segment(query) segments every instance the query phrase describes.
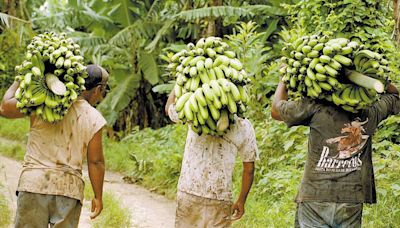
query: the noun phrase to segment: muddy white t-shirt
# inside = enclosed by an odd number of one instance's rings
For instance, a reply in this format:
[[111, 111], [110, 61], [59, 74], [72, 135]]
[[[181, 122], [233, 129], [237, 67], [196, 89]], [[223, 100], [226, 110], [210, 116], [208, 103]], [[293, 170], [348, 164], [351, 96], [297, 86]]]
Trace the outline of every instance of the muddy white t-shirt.
[[288, 126], [302, 125], [309, 126], [310, 130], [307, 159], [305, 166], [305, 171], [296, 200], [297, 202], [312, 201], [347, 203], [376, 203], [376, 194], [372, 161], [372, 137], [379, 123], [390, 115], [400, 113], [400, 100], [397, 95], [389, 94], [385, 94], [371, 107], [356, 114], [345, 111], [331, 104], [308, 99], [307, 98], [300, 101], [280, 101], [277, 106], [281, 117]]
[[203, 135], [199, 136], [189, 127], [182, 164], [181, 173], [178, 184], [178, 190], [187, 193], [211, 199], [230, 201], [232, 197], [232, 178], [236, 157], [238, 154], [243, 162], [254, 162], [258, 157], [258, 152], [254, 130], [249, 120], [240, 118], [237, 118], [235, 123], [231, 129], [222, 137]]
[[93, 136], [107, 123], [102, 115], [85, 100], [79, 99], [73, 103], [65, 117], [61, 121], [54, 123], [45, 122], [38, 118], [32, 117], [27, 146], [27, 150], [24, 160], [23, 167], [18, 186], [17, 191], [23, 191], [35, 193], [65, 196], [83, 201], [84, 181], [82, 177], [82, 165], [83, 161], [86, 157], [89, 143]]

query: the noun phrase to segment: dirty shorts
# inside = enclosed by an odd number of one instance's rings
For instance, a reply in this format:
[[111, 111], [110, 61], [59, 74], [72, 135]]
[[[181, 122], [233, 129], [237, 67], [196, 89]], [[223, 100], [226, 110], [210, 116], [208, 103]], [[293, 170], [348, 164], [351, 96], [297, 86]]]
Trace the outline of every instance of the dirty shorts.
[[78, 227], [79, 219], [82, 205], [79, 200], [63, 196], [49, 195], [25, 192], [18, 192], [17, 209], [15, 221], [15, 227], [18, 228], [26, 227], [33, 228], [44, 228], [49, 226], [56, 228], [73, 228]]
[[227, 201], [223, 201], [201, 197], [179, 191], [178, 190], [177, 197], [177, 204], [175, 226], [177, 228], [203, 228], [207, 227], [220, 228], [231, 227], [231, 209], [232, 203]]
[[316, 227], [325, 228], [359, 228], [361, 227], [363, 203], [344, 203], [322, 202], [303, 202], [298, 204], [295, 225], [295, 227], [306, 228]]

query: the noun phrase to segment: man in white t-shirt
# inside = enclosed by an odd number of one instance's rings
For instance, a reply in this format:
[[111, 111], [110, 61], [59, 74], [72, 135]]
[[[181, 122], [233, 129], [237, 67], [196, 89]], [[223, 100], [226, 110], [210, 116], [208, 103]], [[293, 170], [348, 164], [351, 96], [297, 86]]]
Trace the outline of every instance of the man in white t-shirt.
[[[82, 175], [83, 160], [87, 158], [89, 176], [94, 193], [91, 218], [93, 219], [99, 215], [103, 208], [102, 198], [104, 175], [104, 160], [102, 146], [102, 129], [107, 122], [93, 106], [103, 99], [107, 90], [108, 73], [98, 65], [89, 65], [87, 69], [89, 77], [85, 81], [86, 89], [72, 105], [63, 119], [55, 123], [46, 122], [34, 115], [30, 116], [30, 127], [27, 148], [17, 189], [18, 195], [18, 204], [15, 221], [15, 227], [49, 227], [78, 227], [84, 193], [84, 181]], [[19, 86], [19, 82], [15, 82], [7, 91], [0, 106], [0, 116], [11, 119], [27, 117], [16, 106], [17, 101], [14, 96], [16, 90]]]
[[[249, 120], [240, 118], [236, 118], [236, 122], [224, 136], [198, 135], [189, 128], [187, 136], [180, 177], [178, 184], [176, 217], [175, 226], [179, 228], [198, 227], [230, 227], [232, 222], [241, 218], [244, 213], [246, 199], [252, 185], [254, 174], [254, 163], [258, 158], [258, 152], [254, 130]], [[243, 162], [242, 182], [240, 194], [236, 202], [232, 204], [232, 177], [237, 153]], [[174, 104], [175, 98], [174, 92], [171, 92], [166, 105], [166, 111], [173, 122], [179, 122]]]

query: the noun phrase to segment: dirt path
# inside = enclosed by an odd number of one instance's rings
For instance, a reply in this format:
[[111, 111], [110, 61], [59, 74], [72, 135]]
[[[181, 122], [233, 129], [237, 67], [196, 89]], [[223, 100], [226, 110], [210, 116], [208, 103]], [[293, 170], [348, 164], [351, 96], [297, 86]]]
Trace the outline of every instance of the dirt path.
[[[175, 211], [175, 203], [162, 196], [152, 193], [145, 189], [139, 186], [123, 183], [120, 175], [107, 171], [105, 179], [104, 190], [110, 192], [120, 200], [125, 208], [129, 208], [132, 216], [131, 227], [156, 228], [163, 228], [174, 227]], [[20, 173], [21, 169], [21, 163], [0, 155], [0, 183], [4, 183], [6, 186], [0, 186], [0, 192], [10, 199], [10, 205], [13, 212], [15, 214], [16, 206], [16, 200], [15, 191]], [[85, 201], [81, 216], [79, 227], [86, 228], [92, 227], [89, 217], [89, 201]], [[87, 172], [84, 172], [84, 176], [88, 179]]]

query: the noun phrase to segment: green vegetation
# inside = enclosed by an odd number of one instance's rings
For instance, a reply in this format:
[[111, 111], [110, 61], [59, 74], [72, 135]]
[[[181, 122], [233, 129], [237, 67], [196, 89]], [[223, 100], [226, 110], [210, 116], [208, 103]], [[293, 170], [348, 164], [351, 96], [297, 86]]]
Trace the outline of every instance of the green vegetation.
[[1, 121], [0, 128], [0, 136], [7, 139], [12, 140], [19, 142], [23, 144], [27, 141], [28, 132], [29, 128], [29, 120], [28, 118], [9, 120], [11, 119], [3, 119], [3, 117], [0, 121]]
[[[0, 192], [0, 227], [7, 227], [11, 222], [11, 211], [8, 206], [8, 202], [4, 195], [3, 196]], [[0, 185], [0, 189], [2, 187], [1, 183]]]
[[[105, 227], [126, 228], [131, 227], [131, 216], [128, 208], [121, 207], [121, 200], [116, 198], [111, 192], [105, 192], [103, 195], [103, 210], [101, 214], [94, 220], [92, 222], [93, 227], [98, 228]], [[94, 198], [94, 194], [89, 181], [86, 180], [84, 192], [85, 200], [90, 200]], [[90, 207], [90, 205], [87, 206]]]
[[[304, 127], [288, 128], [270, 117], [270, 102], [279, 78], [279, 67], [282, 47], [301, 36], [315, 34], [356, 39], [388, 59], [391, 72], [390, 79], [399, 86], [399, 18], [398, 7], [393, 7], [393, 1], [349, 0], [328, 1], [324, 0], [252, 0], [178, 1], [98, 0], [91, 1], [85, 0], [41, 1], [20, 1], [14, 6], [0, 6], [0, 11], [7, 14], [0, 14], [0, 91], [4, 91], [11, 82], [15, 74], [13, 67], [20, 63], [25, 47], [32, 36], [51, 28], [58, 32], [66, 30], [68, 35], [81, 45], [86, 61], [103, 65], [111, 72], [111, 91], [99, 106], [109, 122], [108, 136], [103, 137], [107, 169], [117, 171], [125, 175], [126, 180], [143, 186], [171, 198], [175, 195], [187, 130], [186, 126], [170, 124], [163, 111], [167, 95], [175, 82], [166, 77], [167, 53], [180, 51], [185, 44], [197, 41], [200, 37], [219, 36], [233, 48], [245, 69], [253, 79], [250, 89], [251, 101], [246, 115], [252, 122], [255, 128], [260, 155], [253, 187], [246, 206], [246, 213], [243, 219], [235, 223], [235, 227], [287, 227], [293, 224], [296, 205], [293, 200], [300, 184], [306, 158], [308, 129]], [[400, 152], [400, 115], [390, 118], [380, 125], [374, 139], [374, 168], [377, 181], [378, 204], [364, 207], [364, 227], [397, 227], [400, 222], [400, 186], [399, 182]], [[0, 119], [0, 137], [19, 142], [15, 144], [0, 140], [0, 153], [19, 159], [23, 157], [29, 124], [29, 120], [10, 120]], [[241, 163], [237, 161], [234, 179], [234, 189], [237, 196], [240, 187]], [[45, 1], [49, 6], [48, 11], [38, 9]]]

